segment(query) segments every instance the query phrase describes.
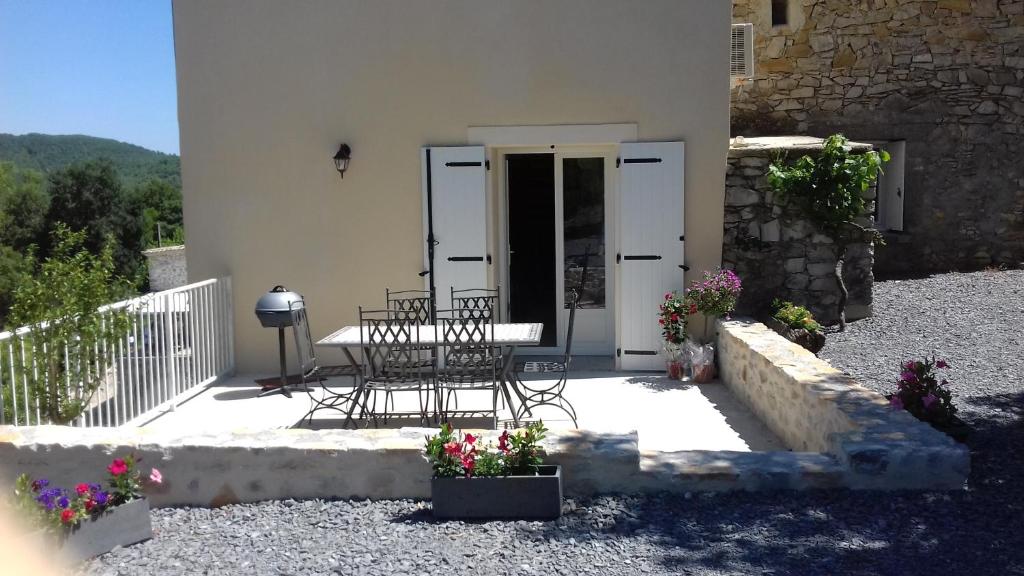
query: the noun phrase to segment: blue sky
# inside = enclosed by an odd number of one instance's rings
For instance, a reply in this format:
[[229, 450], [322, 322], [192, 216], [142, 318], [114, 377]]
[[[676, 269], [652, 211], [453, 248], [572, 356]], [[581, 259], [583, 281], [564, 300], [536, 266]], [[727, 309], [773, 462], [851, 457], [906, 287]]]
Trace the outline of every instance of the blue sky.
[[0, 0], [0, 132], [20, 134], [31, 132], [54, 134], [84, 134], [121, 140], [159, 151], [179, 153], [171, 0]]

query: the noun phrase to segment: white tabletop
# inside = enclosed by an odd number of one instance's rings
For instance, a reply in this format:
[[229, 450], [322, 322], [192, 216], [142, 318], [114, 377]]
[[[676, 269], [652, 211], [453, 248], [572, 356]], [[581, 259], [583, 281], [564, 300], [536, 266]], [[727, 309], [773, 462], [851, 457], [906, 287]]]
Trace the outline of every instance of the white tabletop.
[[[543, 323], [511, 323], [507, 324], [494, 324], [493, 344], [501, 346], [534, 346], [539, 344], [543, 328]], [[368, 340], [368, 331], [364, 328], [361, 335], [359, 326], [345, 326], [315, 343], [319, 346], [336, 347], [358, 347]], [[418, 327], [418, 344], [430, 345], [435, 344], [438, 338], [439, 332], [434, 325], [424, 325]]]

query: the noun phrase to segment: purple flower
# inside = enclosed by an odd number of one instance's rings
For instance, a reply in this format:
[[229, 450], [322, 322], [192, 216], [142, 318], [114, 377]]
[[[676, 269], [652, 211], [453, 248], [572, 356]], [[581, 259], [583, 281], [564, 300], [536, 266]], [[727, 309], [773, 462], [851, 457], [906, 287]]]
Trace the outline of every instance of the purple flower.
[[96, 503], [100, 506], [106, 506], [109, 500], [109, 494], [103, 491], [99, 491], [96, 495], [94, 499]]
[[904, 405], [902, 400], [899, 395], [893, 395], [890, 399], [890, 404], [893, 409], [899, 410], [904, 409]]
[[32, 486], [33, 491], [38, 492], [49, 485], [49, 481], [44, 478], [33, 481]]
[[944, 360], [939, 359], [936, 363], [936, 367], [942, 369], [948, 368], [948, 363]]
[[922, 402], [926, 410], [929, 410], [934, 405], [938, 402], [938, 397], [931, 393], [930, 393], [922, 398]]
[[58, 501], [59, 506], [63, 509], [67, 509], [70, 504], [70, 500], [66, 497], [68, 496], [61, 496], [61, 497]]
[[910, 384], [915, 384], [918, 380], [917, 374], [909, 370], [905, 370], [907, 371], [902, 372], [900, 377], [901, 381]]

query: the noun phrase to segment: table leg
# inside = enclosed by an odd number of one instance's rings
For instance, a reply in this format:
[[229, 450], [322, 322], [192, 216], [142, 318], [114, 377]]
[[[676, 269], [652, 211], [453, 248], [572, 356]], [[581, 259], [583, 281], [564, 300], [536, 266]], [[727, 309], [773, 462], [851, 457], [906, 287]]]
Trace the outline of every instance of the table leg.
[[[354, 370], [355, 376], [355, 388], [352, 393], [353, 399], [348, 410], [343, 427], [346, 428], [352, 419], [357, 400], [361, 398], [363, 394], [364, 383], [361, 372], [362, 368], [361, 364], [356, 361], [348, 347], [342, 349], [348, 361]], [[365, 410], [365, 402], [362, 410]]]
[[509, 386], [515, 392], [521, 403], [525, 403], [525, 398], [519, 390], [514, 381], [509, 375], [515, 363], [515, 358], [516, 346], [510, 346], [500, 375], [500, 384], [504, 397], [509, 409], [512, 413], [514, 425], [518, 428], [519, 424], [517, 410], [512, 404], [511, 396], [509, 392]]

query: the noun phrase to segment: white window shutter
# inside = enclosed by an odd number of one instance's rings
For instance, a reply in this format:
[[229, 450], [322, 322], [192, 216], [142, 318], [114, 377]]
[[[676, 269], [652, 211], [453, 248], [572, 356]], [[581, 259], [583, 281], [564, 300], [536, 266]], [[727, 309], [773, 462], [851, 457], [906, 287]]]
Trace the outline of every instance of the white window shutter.
[[[488, 280], [486, 178], [485, 148], [481, 146], [435, 147], [422, 149], [424, 217], [424, 236], [429, 235], [432, 227], [434, 246], [434, 284], [439, 309], [451, 308], [450, 289], [486, 288]], [[428, 243], [430, 239], [425, 237], [425, 271], [429, 269]], [[425, 276], [426, 286], [430, 286], [430, 276]], [[431, 202], [428, 207], [428, 194]]]
[[754, 78], [754, 56], [753, 47], [754, 39], [752, 23], [741, 23], [731, 25], [730, 64], [730, 78], [734, 80]]
[[904, 231], [905, 169], [905, 141], [893, 141], [882, 144], [879, 148], [889, 153], [890, 161], [882, 164], [882, 173], [879, 177], [878, 183], [877, 212], [878, 217], [876, 225], [879, 230], [886, 231]]
[[617, 344], [620, 368], [626, 370], [658, 370], [664, 368], [661, 330], [657, 321], [658, 308], [666, 292], [683, 289], [684, 241], [684, 142], [664, 142], [660, 143], [625, 143], [620, 148], [619, 226], [620, 236], [617, 258], [620, 282]]

